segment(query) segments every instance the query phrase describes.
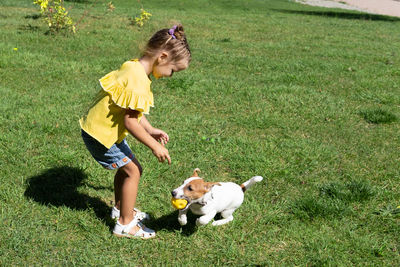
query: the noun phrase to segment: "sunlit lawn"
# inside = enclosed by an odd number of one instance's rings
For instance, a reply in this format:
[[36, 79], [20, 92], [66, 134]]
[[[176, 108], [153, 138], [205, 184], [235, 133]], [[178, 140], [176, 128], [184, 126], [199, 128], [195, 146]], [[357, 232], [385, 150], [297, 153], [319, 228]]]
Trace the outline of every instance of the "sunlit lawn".
[[[0, 4], [0, 144], [2, 151], [0, 158], [0, 265], [90, 266], [115, 265], [146, 266], [289, 265], [378, 265], [396, 266], [400, 264], [400, 193], [399, 178], [400, 140], [399, 136], [400, 98], [400, 19], [354, 12], [310, 7], [279, 0], [229, 1], [113, 1], [115, 12], [106, 12], [106, 1], [65, 1], [71, 15], [77, 21], [88, 11], [80, 23], [76, 34], [46, 34], [47, 28], [38, 16], [38, 9], [29, 1], [3, 0]], [[153, 125], [165, 130], [172, 138], [168, 146], [173, 165], [160, 164], [148, 149], [130, 137], [129, 141], [144, 169], [138, 196], [138, 207], [153, 216], [148, 226], [157, 230], [158, 238], [148, 241], [121, 239], [111, 236], [113, 222], [108, 217], [113, 198], [113, 173], [103, 169], [90, 157], [81, 140], [78, 119], [86, 111], [99, 87], [98, 79], [127, 60], [140, 56], [140, 49], [155, 30], [172, 25], [176, 21], [183, 22], [194, 55], [190, 68], [170, 79], [153, 80], [152, 86], [156, 102], [149, 118]], [[170, 204], [170, 191], [190, 175], [195, 167], [200, 167], [205, 180], [242, 182], [257, 174], [266, 178], [247, 192], [243, 205], [234, 213], [235, 221], [220, 227], [195, 227], [195, 216], [190, 216], [188, 225], [181, 228], [177, 221], [177, 213]], [[140, 12], [141, 5], [154, 16], [141, 28], [131, 25], [129, 20]]]

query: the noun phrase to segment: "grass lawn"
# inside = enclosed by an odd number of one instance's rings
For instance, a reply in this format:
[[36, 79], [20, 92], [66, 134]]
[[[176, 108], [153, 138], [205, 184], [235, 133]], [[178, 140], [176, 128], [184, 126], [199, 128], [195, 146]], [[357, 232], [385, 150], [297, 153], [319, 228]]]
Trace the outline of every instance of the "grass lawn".
[[[400, 266], [400, 19], [354, 12], [310, 7], [282, 0], [254, 0], [142, 1], [114, 0], [115, 12], [106, 13], [106, 1], [65, 1], [73, 19], [78, 21], [85, 12], [89, 11], [78, 26], [77, 34], [46, 34], [46, 26], [38, 16], [38, 9], [28, 0], [1, 0], [0, 5], [0, 167], [0, 266], [103, 266], [181, 266], [263, 266], [267, 265], [334, 266], [365, 265], [378, 266]], [[148, 241], [122, 239], [111, 236], [113, 224], [108, 217], [113, 198], [113, 172], [104, 170], [90, 156], [81, 140], [78, 119], [86, 111], [99, 88], [98, 79], [131, 58], [138, 57], [145, 42], [156, 30], [172, 25], [173, 21], [181, 21], [185, 27], [194, 56], [190, 68], [169, 79], [154, 80], [151, 86], [156, 100], [149, 119], [153, 125], [165, 130], [172, 138], [168, 146], [173, 165], [160, 164], [150, 151], [131, 137], [127, 138], [144, 168], [138, 195], [138, 207], [153, 216], [148, 226], [157, 230], [158, 238]], [[170, 204], [170, 191], [190, 175], [195, 167], [199, 167], [205, 180], [242, 182], [257, 174], [266, 178], [247, 192], [244, 203], [234, 214], [234, 221], [221, 227], [195, 227], [195, 216], [191, 215], [187, 226], [179, 227], [177, 213]], [[141, 5], [154, 16], [141, 28], [131, 25], [129, 19], [138, 14]]]

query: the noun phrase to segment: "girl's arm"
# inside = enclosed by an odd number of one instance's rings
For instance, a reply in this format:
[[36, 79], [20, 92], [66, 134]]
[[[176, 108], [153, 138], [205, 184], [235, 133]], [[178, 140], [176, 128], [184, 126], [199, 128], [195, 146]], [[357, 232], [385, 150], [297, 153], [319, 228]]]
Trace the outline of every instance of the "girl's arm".
[[[146, 119], [144, 125], [138, 122], [138, 118], [139, 112], [137, 111], [128, 109], [125, 114], [124, 119], [124, 124], [127, 130], [137, 139], [152, 150], [153, 154], [157, 157], [160, 162], [167, 160], [169, 164], [171, 164], [171, 160], [167, 149], [156, 141], [147, 131], [145, 127], [151, 126]], [[142, 116], [142, 121], [144, 118]]]
[[140, 119], [140, 123], [146, 131], [147, 131], [150, 135], [153, 129], [152, 125], [151, 125], [143, 113], [141, 120]]
[[146, 131], [148, 133], [155, 139], [160, 142], [163, 145], [167, 144], [169, 140], [169, 138], [168, 134], [161, 130], [153, 127], [144, 115], [142, 115], [142, 117], [140, 121], [140, 123]]

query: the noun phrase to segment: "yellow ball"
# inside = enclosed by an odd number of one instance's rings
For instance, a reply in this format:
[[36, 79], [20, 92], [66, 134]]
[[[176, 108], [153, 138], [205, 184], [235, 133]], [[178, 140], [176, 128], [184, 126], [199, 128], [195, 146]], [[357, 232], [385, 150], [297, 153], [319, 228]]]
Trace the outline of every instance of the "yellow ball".
[[179, 199], [173, 198], [172, 197], [171, 202], [174, 208], [178, 209], [182, 209], [186, 207], [188, 203], [187, 200], [183, 199]]

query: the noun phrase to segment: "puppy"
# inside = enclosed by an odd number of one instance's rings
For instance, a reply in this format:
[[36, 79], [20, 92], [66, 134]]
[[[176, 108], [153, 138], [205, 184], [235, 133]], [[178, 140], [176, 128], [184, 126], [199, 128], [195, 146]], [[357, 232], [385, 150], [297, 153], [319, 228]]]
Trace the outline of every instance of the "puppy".
[[231, 182], [206, 182], [198, 176], [199, 169], [197, 167], [193, 173], [192, 177], [185, 180], [182, 185], [172, 191], [171, 193], [174, 198], [181, 199], [186, 199], [188, 202], [187, 206], [179, 211], [178, 221], [182, 225], [187, 225], [187, 217], [186, 215], [189, 208], [195, 215], [202, 215], [197, 219], [196, 224], [199, 226], [208, 224], [215, 216], [217, 213], [221, 213], [222, 219], [214, 221], [211, 225], [216, 226], [225, 224], [233, 220], [233, 213], [242, 203], [244, 199], [244, 192], [250, 187], [257, 182], [260, 182], [263, 178], [260, 176], [255, 176], [241, 185], [240, 186]]

